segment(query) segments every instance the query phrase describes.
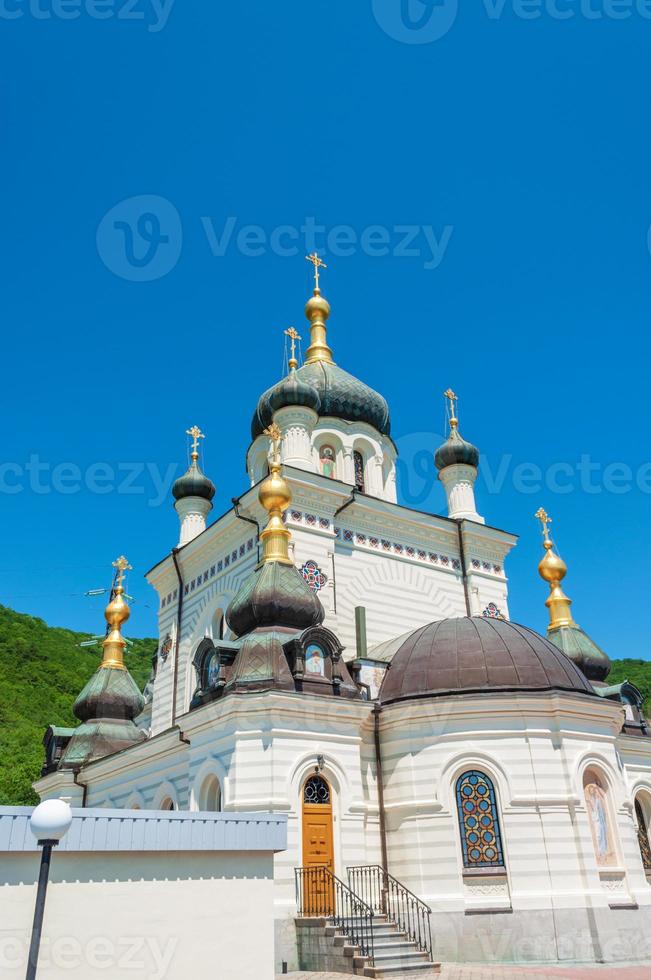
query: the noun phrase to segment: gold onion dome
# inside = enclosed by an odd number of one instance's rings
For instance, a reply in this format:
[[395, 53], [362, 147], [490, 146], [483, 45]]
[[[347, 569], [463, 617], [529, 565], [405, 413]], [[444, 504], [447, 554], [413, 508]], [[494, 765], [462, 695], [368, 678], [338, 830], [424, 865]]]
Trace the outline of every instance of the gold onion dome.
[[[389, 435], [391, 430], [389, 408], [383, 396], [335, 364], [327, 339], [326, 324], [330, 314], [330, 305], [321, 292], [319, 285], [318, 270], [326, 267], [316, 255], [306, 257], [315, 265], [315, 289], [305, 308], [306, 316], [310, 323], [310, 345], [307, 350], [304, 365], [296, 370], [292, 380], [292, 375], [273, 386], [260, 396], [251, 424], [251, 434], [254, 441], [272, 424], [274, 412], [293, 401], [285, 401], [291, 388], [287, 384], [301, 385], [300, 393], [297, 388], [295, 397], [303, 399], [297, 403], [312, 406], [320, 417], [329, 417], [351, 422], [366, 422], [383, 435]], [[304, 393], [304, 384], [318, 395], [318, 405]]]
[[543, 531], [543, 544], [545, 553], [538, 566], [538, 571], [542, 579], [549, 584], [550, 592], [546, 602], [550, 618], [548, 629], [548, 638], [579, 667], [590, 680], [602, 683], [607, 678], [611, 668], [610, 658], [584, 631], [574, 620], [571, 611], [572, 602], [562, 589], [561, 584], [567, 573], [567, 564], [554, 550], [554, 546], [549, 533], [549, 526], [552, 521], [543, 508], [539, 508], [535, 516], [541, 523]]
[[198, 450], [199, 440], [206, 437], [196, 425], [191, 428], [185, 433], [193, 439], [190, 465], [186, 473], [174, 482], [172, 489], [172, 494], [177, 501], [189, 497], [197, 497], [212, 501], [217, 490], [211, 480], [203, 474], [199, 465], [199, 454]]
[[475, 446], [462, 438], [459, 429], [456, 407], [458, 399], [452, 390], [448, 389], [444, 395], [450, 403], [450, 413], [449, 417], [450, 433], [448, 439], [437, 450], [435, 454], [435, 467], [440, 471], [451, 465], [463, 464], [478, 468], [480, 456], [479, 451]]

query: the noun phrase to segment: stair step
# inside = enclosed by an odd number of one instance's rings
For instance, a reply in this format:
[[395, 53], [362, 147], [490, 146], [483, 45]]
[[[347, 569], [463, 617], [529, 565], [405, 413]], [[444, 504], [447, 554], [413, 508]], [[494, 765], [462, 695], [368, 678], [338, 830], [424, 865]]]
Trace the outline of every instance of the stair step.
[[417, 951], [413, 943], [408, 941], [403, 940], [399, 941], [385, 942], [379, 942], [375, 941], [374, 946], [376, 952], [382, 950], [386, 952], [393, 950], [401, 950], [412, 953]]
[[441, 965], [430, 961], [421, 964], [412, 964], [406, 969], [402, 966], [367, 966], [364, 970], [364, 976], [371, 978], [379, 978], [397, 976], [401, 977], [406, 974], [419, 973], [427, 974], [428, 971], [433, 976], [440, 973]]
[[397, 952], [382, 954], [375, 954], [374, 958], [376, 966], [395, 965], [404, 965], [414, 963], [431, 962], [426, 954], [419, 951], [409, 951], [405, 952]]

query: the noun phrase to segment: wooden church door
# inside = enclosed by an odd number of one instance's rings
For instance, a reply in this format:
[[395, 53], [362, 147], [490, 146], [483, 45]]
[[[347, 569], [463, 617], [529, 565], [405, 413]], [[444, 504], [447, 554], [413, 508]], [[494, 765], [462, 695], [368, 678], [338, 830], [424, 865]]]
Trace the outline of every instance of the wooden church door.
[[[303, 789], [303, 867], [307, 869], [323, 868], [334, 874], [334, 842], [332, 801], [330, 787], [326, 780], [320, 775], [315, 775], [308, 778]], [[310, 892], [304, 896], [308, 907], [312, 909], [314, 915], [327, 915], [333, 912], [334, 897], [331, 879], [325, 874], [321, 876], [317, 873], [306, 878], [306, 889]]]

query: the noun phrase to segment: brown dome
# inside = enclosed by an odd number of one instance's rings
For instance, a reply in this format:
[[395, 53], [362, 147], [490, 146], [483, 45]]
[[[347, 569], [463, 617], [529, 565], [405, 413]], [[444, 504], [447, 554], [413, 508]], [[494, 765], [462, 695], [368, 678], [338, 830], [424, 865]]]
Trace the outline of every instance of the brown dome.
[[502, 620], [479, 617], [466, 617], [440, 620], [414, 631], [406, 637], [394, 655], [380, 691], [380, 699], [383, 703], [430, 695], [516, 691], [562, 690], [593, 695], [594, 691], [580, 670], [553, 644], [542, 636], [526, 627]]

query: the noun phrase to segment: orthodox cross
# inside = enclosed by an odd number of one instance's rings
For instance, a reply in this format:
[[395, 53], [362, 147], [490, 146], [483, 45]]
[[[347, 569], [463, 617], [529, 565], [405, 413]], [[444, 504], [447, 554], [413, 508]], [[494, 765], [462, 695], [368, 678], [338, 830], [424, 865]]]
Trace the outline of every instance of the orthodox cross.
[[541, 522], [543, 533], [545, 540], [549, 540], [549, 531], [548, 526], [552, 523], [552, 519], [548, 516], [545, 510], [541, 506], [534, 516]]
[[274, 462], [278, 461], [280, 453], [280, 447], [282, 436], [281, 430], [277, 423], [273, 422], [263, 433], [269, 437], [271, 444], [271, 452]]
[[132, 569], [132, 567], [124, 556], [121, 556], [111, 564], [117, 569], [117, 574], [115, 582], [115, 588], [122, 587], [124, 578], [125, 572]]
[[296, 342], [301, 340], [302, 338], [298, 333], [295, 328], [291, 327], [284, 331], [284, 334], [290, 338], [290, 349], [291, 351], [290, 366], [297, 366], [296, 355]]
[[309, 261], [314, 265], [315, 288], [319, 292], [319, 268], [327, 268], [326, 264], [319, 257], [316, 252], [315, 252], [305, 257], [307, 261]]
[[450, 408], [450, 421], [456, 421], [457, 417], [456, 410], [456, 405], [458, 401], [458, 398], [451, 388], [448, 388], [444, 393], [444, 397], [449, 400]]
[[201, 431], [199, 427], [196, 425], [185, 431], [193, 439], [192, 448], [192, 459], [198, 459], [198, 452], [199, 440], [205, 438], [205, 436]]

